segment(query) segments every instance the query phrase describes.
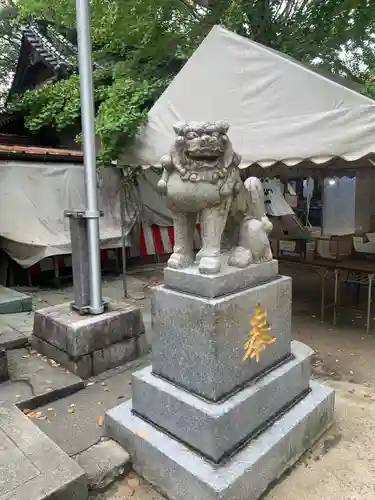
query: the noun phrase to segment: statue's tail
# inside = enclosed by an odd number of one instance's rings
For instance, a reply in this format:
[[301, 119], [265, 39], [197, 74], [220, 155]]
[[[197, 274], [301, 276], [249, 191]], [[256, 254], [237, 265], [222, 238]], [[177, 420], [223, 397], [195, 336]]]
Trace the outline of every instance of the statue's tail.
[[250, 177], [244, 181], [244, 185], [250, 196], [251, 203], [253, 215], [256, 218], [261, 221], [265, 232], [268, 234], [273, 230], [273, 226], [267, 216], [265, 208], [265, 203], [264, 190], [262, 182], [256, 177]]
[[264, 230], [268, 236], [269, 233], [270, 234], [273, 228], [273, 224], [272, 223], [267, 216], [268, 215], [264, 215], [261, 219], [262, 224], [263, 224]]

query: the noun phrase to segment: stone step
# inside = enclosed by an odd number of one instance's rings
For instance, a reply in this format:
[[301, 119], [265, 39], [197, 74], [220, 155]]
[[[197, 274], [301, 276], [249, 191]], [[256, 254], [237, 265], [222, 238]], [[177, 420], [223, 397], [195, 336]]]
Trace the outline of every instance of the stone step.
[[106, 488], [118, 478], [130, 471], [131, 467], [131, 460], [129, 454], [117, 443], [112, 440], [103, 440], [78, 454], [75, 459], [78, 464], [86, 474], [88, 483], [88, 488], [90, 491], [103, 490]]
[[184, 444], [159, 430], [134, 414], [131, 401], [123, 404], [107, 413], [106, 418], [106, 433], [124, 447], [132, 456], [134, 469], [167, 497], [176, 500], [196, 499], [213, 500], [257, 500], [265, 490], [287, 470], [293, 466], [305, 451], [312, 446], [333, 422], [334, 391], [314, 381], [310, 383], [311, 392], [258, 437], [252, 441], [222, 466], [212, 464], [200, 455], [186, 448]]
[[11, 289], [0, 285], [0, 314], [17, 313], [32, 311], [32, 300], [31, 296], [16, 291]]
[[1, 500], [87, 500], [88, 496], [87, 480], [84, 471], [71, 459], [27, 417], [13, 405], [8, 406], [0, 405], [0, 440], [1, 444], [0, 463], [0, 483], [1, 487], [0, 496]]
[[231, 455], [239, 446], [263, 430], [300, 398], [305, 396], [308, 390], [311, 371], [311, 358], [314, 351], [300, 342], [294, 341], [291, 346], [292, 358], [228, 399], [220, 403], [210, 403], [152, 374], [151, 366], [133, 374], [132, 387], [132, 400], [134, 412], [199, 452], [204, 456], [216, 463]]

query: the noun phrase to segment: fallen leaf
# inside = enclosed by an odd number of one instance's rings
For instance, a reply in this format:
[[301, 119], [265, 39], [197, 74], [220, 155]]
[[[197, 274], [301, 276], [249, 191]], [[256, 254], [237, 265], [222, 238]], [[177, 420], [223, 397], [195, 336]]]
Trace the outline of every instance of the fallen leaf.
[[136, 432], [136, 435], [140, 437], [145, 438], [147, 437], [147, 433], [143, 431], [140, 431]]
[[98, 426], [102, 427], [100, 426], [102, 426], [104, 421], [103, 416], [99, 416], [97, 422], [98, 422]]
[[68, 413], [75, 413], [76, 409], [75, 405], [74, 404], [70, 404], [72, 405], [69, 405], [68, 409]]
[[140, 483], [138, 479], [136, 478], [128, 478], [127, 483], [130, 488], [134, 490], [138, 488]]
[[31, 410], [29, 409], [24, 409], [23, 412], [26, 416], [27, 415], [29, 414]]
[[26, 359], [30, 357], [29, 355], [23, 355], [22, 358]]
[[46, 419], [46, 418], [43, 414], [43, 413], [39, 411], [40, 412], [31, 411], [26, 415], [30, 418], [42, 419]]

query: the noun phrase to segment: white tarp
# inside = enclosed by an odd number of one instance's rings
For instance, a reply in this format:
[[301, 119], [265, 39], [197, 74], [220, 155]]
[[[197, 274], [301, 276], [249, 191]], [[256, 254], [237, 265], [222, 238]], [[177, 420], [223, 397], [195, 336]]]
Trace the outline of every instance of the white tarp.
[[[48, 256], [71, 253], [69, 226], [69, 222], [64, 216], [64, 209], [83, 209], [85, 205], [85, 198], [83, 164], [49, 163], [25, 161], [1, 161], [0, 166], [0, 245], [11, 257], [23, 267], [27, 268]], [[105, 214], [100, 220], [101, 249], [121, 247], [121, 226], [118, 169], [109, 167], [100, 171], [99, 207]], [[125, 231], [127, 235], [136, 221], [136, 208], [128, 202], [125, 216], [126, 224]]]
[[169, 152], [174, 136], [172, 125], [178, 121], [203, 121], [226, 120], [230, 125], [229, 135], [236, 151], [242, 155], [242, 168], [257, 163], [265, 167], [280, 161], [290, 166], [306, 160], [321, 164], [336, 156], [351, 161], [375, 152], [375, 102], [359, 93], [324, 76], [284, 55], [230, 32], [216, 25], [149, 112], [147, 124], [136, 139], [132, 147], [125, 151], [120, 163], [124, 165], [160, 166], [160, 158]]

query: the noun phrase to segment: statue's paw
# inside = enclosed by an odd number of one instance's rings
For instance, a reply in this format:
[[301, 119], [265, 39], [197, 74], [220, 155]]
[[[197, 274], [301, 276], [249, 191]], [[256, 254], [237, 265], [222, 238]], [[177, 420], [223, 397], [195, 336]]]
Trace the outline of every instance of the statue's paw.
[[216, 258], [220, 259], [220, 252], [218, 251], [213, 250], [210, 248], [201, 248], [197, 253], [195, 257], [195, 263], [199, 264], [199, 263], [202, 259], [203, 258]]
[[264, 259], [265, 262], [268, 262], [273, 260], [273, 256], [272, 251], [270, 247], [269, 245], [265, 252]]
[[238, 247], [234, 249], [234, 250], [228, 261], [228, 265], [232, 267], [244, 268], [251, 264], [253, 261], [253, 256], [251, 251], [243, 247]]
[[199, 272], [202, 274], [216, 274], [220, 272], [221, 267], [221, 263], [220, 256], [218, 257], [206, 256], [202, 256], [199, 263]]
[[194, 259], [193, 254], [187, 254], [173, 253], [168, 261], [168, 267], [175, 269], [179, 269], [186, 268], [192, 265], [194, 261]]

